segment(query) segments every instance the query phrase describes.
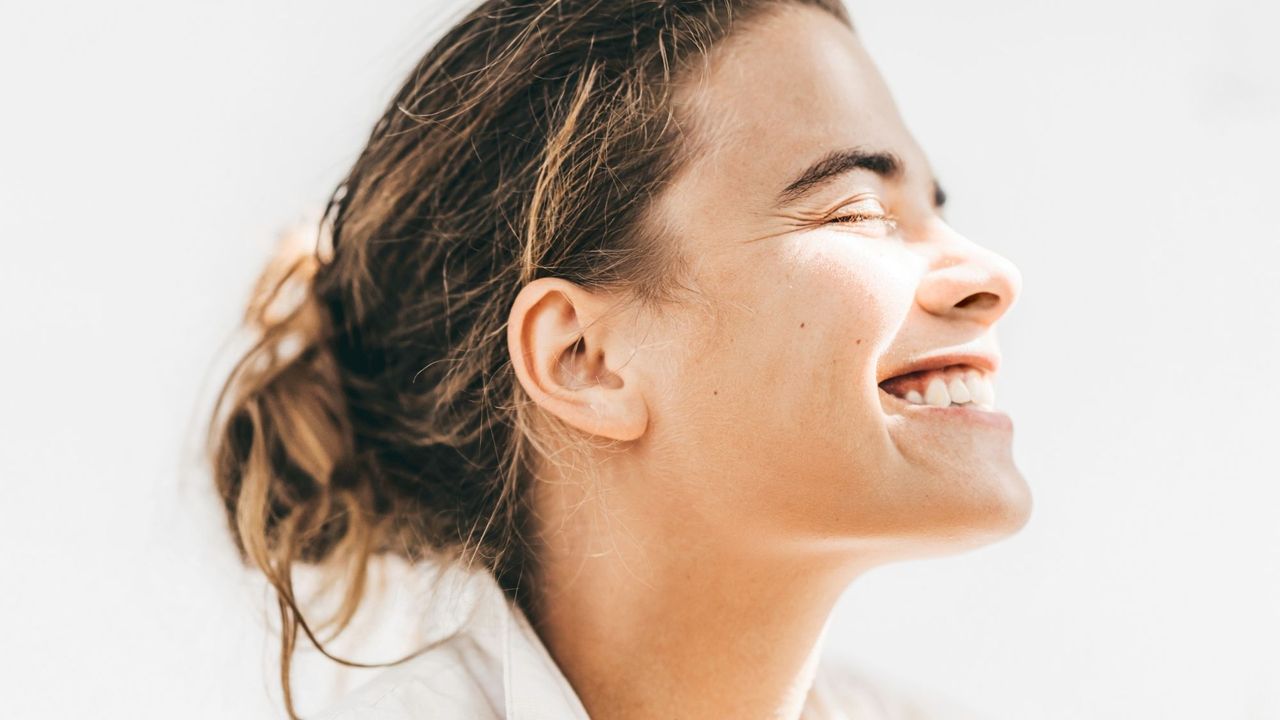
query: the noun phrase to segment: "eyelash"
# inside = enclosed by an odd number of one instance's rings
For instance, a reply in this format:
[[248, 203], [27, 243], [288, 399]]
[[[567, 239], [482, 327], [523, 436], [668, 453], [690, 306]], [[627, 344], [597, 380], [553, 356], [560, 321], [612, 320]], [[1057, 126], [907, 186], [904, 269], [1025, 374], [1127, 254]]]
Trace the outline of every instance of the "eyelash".
[[885, 223], [889, 230], [891, 232], [897, 228], [897, 219], [893, 216], [885, 214], [863, 213], [852, 213], [844, 215], [838, 216], [828, 219], [825, 223], [835, 223], [862, 222], [868, 220], [879, 220]]

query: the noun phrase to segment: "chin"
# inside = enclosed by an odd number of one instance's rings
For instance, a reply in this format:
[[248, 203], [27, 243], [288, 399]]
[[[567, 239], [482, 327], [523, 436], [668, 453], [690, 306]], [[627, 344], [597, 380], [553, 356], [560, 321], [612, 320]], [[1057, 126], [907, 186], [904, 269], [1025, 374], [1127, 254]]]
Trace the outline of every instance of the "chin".
[[949, 525], [953, 544], [961, 548], [975, 547], [992, 543], [1016, 534], [1029, 522], [1033, 509], [1033, 498], [1028, 484], [1020, 471], [1010, 462], [996, 467], [985, 466], [981, 471], [950, 480], [972, 490], [959, 503]]
[[1030, 520], [1034, 503], [1030, 488], [1021, 472], [1015, 467], [1009, 466], [998, 484], [1004, 491], [998, 504], [994, 506], [991, 519], [993, 530], [1003, 537], [1015, 534], [1023, 528]]
[[1022, 474], [1007, 456], [958, 468], [954, 455], [946, 465], [921, 473], [919, 468], [910, 482], [917, 490], [900, 510], [903, 533], [895, 533], [906, 542], [900, 547], [903, 557], [938, 556], [952, 554], [994, 543], [1017, 533], [1029, 522], [1034, 507], [1030, 489]]

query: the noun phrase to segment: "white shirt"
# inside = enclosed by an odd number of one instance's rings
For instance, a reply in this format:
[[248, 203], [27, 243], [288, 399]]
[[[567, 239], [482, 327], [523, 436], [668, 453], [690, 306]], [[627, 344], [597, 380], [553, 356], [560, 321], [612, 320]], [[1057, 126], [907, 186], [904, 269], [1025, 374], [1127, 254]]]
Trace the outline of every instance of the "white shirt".
[[[428, 609], [447, 623], [451, 617], [460, 631], [415, 658], [384, 670], [317, 717], [327, 720], [537, 720], [590, 720], [581, 702], [518, 606], [508, 599], [490, 573], [448, 571], [457, 592], [449, 595], [449, 604]], [[962, 720], [975, 718], [966, 710], [940, 698], [924, 701], [868, 682], [863, 671], [822, 658], [805, 702], [801, 720]]]

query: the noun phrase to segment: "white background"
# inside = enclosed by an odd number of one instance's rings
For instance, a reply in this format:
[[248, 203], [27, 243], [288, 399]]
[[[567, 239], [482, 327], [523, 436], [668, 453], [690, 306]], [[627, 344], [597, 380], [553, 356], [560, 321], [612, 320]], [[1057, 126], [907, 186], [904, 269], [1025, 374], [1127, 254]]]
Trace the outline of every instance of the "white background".
[[[949, 215], [960, 231], [1010, 257], [1024, 273], [1025, 295], [1002, 324], [1001, 403], [1014, 418], [1016, 455], [1035, 492], [1034, 518], [1019, 535], [979, 551], [877, 569], [850, 587], [834, 618], [827, 650], [907, 684], [943, 692], [992, 718], [1280, 718], [1280, 372], [1280, 221], [1275, 210], [1280, 170], [1280, 51], [1273, 37], [1280, 11], [1264, 2], [855, 1], [854, 18], [951, 196]], [[429, 2], [13, 3], [0, 22], [0, 296], [4, 325], [0, 380], [0, 715], [7, 717], [278, 717], [276, 681], [264, 671], [276, 640], [265, 633], [262, 585], [238, 569], [194, 444], [212, 388], [232, 358], [231, 336], [244, 298], [278, 231], [318, 206], [340, 177], [402, 75], [425, 49], [444, 7]], [[327, 680], [323, 666], [303, 658], [301, 708], [322, 705]]]

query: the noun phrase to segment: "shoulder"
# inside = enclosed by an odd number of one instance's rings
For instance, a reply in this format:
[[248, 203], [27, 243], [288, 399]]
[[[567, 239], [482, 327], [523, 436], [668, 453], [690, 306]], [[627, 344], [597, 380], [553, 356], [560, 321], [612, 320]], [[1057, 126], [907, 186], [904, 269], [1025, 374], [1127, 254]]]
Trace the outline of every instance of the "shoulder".
[[805, 720], [988, 720], [984, 716], [959, 700], [939, 691], [905, 682], [846, 659], [824, 658], [818, 669], [809, 700], [809, 713], [803, 716]]
[[483, 657], [484, 651], [465, 634], [457, 636], [417, 657], [386, 669], [314, 717], [318, 720], [407, 720], [425, 717], [441, 720], [496, 720], [502, 717], [502, 674], [490, 672], [491, 664]]

